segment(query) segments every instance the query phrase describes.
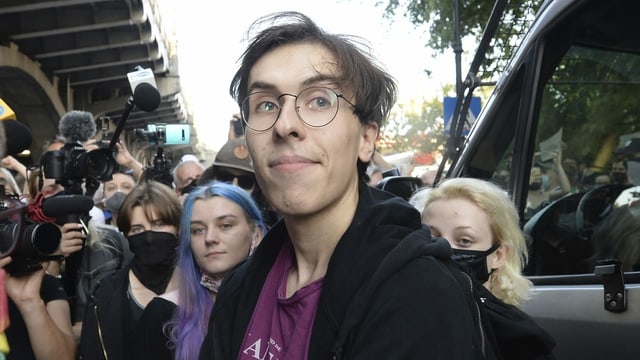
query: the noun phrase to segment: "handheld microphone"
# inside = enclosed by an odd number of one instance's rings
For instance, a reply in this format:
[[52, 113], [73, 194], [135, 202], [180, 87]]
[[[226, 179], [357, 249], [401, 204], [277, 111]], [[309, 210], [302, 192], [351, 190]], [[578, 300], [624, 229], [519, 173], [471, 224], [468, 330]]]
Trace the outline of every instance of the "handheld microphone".
[[155, 110], [159, 106], [161, 101], [161, 97], [159, 91], [154, 87], [148, 83], [140, 83], [135, 89], [133, 95], [135, 105], [142, 110], [146, 112], [150, 112]]
[[161, 96], [158, 90], [153, 73], [150, 69], [145, 69], [140, 66], [136, 66], [136, 71], [128, 73], [127, 75], [133, 94], [128, 100], [121, 118], [115, 130], [108, 148], [114, 149], [127, 120], [131, 112], [135, 106], [146, 112], [154, 111], [160, 104], [161, 100]]
[[96, 135], [96, 126], [93, 115], [90, 112], [74, 110], [63, 115], [59, 123], [59, 133], [64, 138], [66, 143], [76, 143], [78, 142], [83, 143]]

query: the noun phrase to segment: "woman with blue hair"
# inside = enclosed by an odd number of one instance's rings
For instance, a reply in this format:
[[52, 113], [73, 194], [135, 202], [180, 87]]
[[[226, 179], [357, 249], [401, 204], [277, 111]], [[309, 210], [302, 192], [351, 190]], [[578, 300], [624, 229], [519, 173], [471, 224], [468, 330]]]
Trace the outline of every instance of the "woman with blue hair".
[[227, 183], [214, 182], [199, 187], [188, 195], [183, 205], [180, 232], [181, 241], [178, 250], [179, 281], [177, 290], [162, 295], [154, 299], [146, 308], [141, 323], [141, 346], [134, 351], [142, 358], [165, 359], [196, 359], [207, 330], [208, 319], [219, 287], [226, 273], [247, 258], [261, 239], [266, 229], [258, 207], [249, 194], [241, 188]]

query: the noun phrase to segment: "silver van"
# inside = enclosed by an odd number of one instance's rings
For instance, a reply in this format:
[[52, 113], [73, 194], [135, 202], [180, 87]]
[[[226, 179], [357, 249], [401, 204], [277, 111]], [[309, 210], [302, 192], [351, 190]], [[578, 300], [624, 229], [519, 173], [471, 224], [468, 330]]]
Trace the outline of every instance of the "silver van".
[[[509, 62], [467, 136], [453, 137], [444, 177], [472, 177], [490, 180], [504, 187], [518, 207], [529, 246], [530, 257], [525, 272], [535, 285], [534, 297], [523, 308], [555, 337], [557, 359], [640, 359], [640, 0], [552, 0], [544, 2], [518, 48]], [[458, 113], [466, 114], [464, 105], [474, 94], [473, 68], [466, 82], [465, 99], [460, 98]]]

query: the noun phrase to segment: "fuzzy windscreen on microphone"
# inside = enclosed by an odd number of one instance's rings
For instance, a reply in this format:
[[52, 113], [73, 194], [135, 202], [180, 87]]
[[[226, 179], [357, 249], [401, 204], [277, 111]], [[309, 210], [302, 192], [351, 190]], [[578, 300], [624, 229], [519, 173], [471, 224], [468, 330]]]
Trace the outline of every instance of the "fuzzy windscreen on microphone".
[[60, 135], [64, 138], [66, 143], [74, 143], [79, 142], [83, 143], [96, 135], [96, 126], [93, 115], [90, 112], [74, 110], [63, 115], [59, 123], [59, 129]]

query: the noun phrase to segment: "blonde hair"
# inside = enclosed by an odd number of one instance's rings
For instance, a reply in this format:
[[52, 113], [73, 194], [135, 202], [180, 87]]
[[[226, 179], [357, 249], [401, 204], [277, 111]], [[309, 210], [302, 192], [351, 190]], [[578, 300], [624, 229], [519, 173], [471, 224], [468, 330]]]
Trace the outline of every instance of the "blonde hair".
[[490, 275], [487, 287], [493, 294], [507, 304], [518, 305], [523, 301], [529, 299], [532, 283], [521, 274], [528, 257], [527, 247], [524, 236], [519, 226], [519, 218], [515, 206], [504, 190], [494, 184], [484, 180], [468, 178], [456, 178], [447, 180], [437, 187], [427, 192], [423, 210], [435, 201], [461, 198], [470, 201], [484, 211], [488, 216], [493, 239], [493, 243], [506, 247], [506, 261], [502, 266], [494, 270]]

